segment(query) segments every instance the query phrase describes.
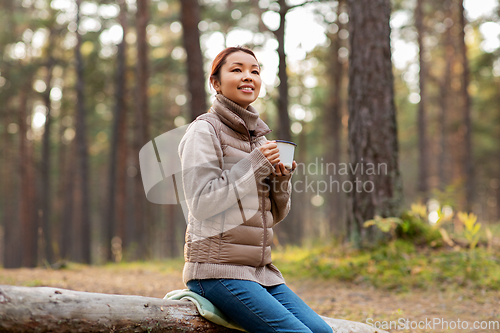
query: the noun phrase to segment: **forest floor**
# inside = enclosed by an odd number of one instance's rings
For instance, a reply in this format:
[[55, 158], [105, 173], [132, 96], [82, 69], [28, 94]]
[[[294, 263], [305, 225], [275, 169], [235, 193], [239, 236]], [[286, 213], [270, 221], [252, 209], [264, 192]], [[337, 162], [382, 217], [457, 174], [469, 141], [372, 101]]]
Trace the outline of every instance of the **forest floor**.
[[[374, 324], [384, 329], [383, 323], [392, 321], [393, 329], [386, 329], [390, 332], [500, 332], [500, 329], [473, 329], [474, 323], [485, 326], [491, 321], [500, 321], [500, 291], [473, 291], [466, 288], [442, 290], [415, 290], [404, 292], [395, 292], [356, 285], [351, 283], [334, 282], [321, 279], [287, 278], [287, 284], [319, 314], [330, 317]], [[182, 264], [148, 263], [115, 264], [102, 266], [89, 266], [70, 264], [67, 268], [56, 270], [40, 268], [32, 269], [0, 269], [0, 284], [31, 286], [46, 286], [91, 292], [138, 295], [162, 298], [168, 291], [185, 288], [181, 279]], [[407, 320], [408, 325], [415, 327], [420, 323], [421, 328], [409, 329], [395, 329], [396, 324]], [[451, 327], [457, 325], [460, 319], [460, 329], [443, 329], [439, 321], [447, 321]]]

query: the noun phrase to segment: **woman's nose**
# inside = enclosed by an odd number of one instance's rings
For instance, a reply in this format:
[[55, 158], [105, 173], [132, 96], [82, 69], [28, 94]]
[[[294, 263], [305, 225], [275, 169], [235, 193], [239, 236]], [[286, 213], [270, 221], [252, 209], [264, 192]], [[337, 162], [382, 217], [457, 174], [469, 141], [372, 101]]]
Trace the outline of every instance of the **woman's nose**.
[[245, 75], [244, 76], [242, 79], [245, 80], [250, 80], [251, 82], [252, 78], [249, 72], [244, 72]]

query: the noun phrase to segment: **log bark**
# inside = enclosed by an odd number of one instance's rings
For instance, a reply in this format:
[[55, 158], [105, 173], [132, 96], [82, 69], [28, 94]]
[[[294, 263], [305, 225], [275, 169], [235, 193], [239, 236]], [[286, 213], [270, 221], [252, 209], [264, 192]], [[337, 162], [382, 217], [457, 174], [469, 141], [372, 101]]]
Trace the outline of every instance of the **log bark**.
[[[25, 287], [0, 285], [0, 332], [14, 332], [18, 333], [31, 332], [147, 332], [204, 332], [208, 333], [217, 332], [241, 332], [220, 326], [208, 321], [200, 316], [194, 304], [187, 301], [174, 301], [148, 297], [82, 292], [50, 287]], [[323, 317], [336, 333], [382, 333], [386, 332], [365, 324], [344, 320]]]

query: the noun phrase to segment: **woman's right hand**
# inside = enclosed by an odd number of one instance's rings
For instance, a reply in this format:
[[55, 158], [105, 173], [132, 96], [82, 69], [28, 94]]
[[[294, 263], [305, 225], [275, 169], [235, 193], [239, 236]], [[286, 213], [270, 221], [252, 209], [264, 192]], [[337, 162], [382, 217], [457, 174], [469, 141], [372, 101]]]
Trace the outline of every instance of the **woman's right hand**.
[[259, 147], [258, 148], [273, 166], [277, 163], [281, 162], [280, 161], [279, 156], [279, 151], [278, 146], [275, 141], [267, 141], [267, 142]]

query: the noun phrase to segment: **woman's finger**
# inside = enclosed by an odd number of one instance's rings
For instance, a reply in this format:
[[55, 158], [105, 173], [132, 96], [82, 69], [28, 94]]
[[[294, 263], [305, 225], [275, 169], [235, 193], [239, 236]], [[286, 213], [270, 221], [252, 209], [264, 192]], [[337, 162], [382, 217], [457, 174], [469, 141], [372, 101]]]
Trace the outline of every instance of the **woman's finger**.
[[279, 162], [280, 161], [279, 158], [279, 153], [277, 153], [269, 155], [268, 159], [271, 160], [276, 160], [275, 163]]
[[275, 170], [275, 174], [278, 176], [281, 176], [280, 163], [278, 163], [277, 165], [276, 163], [274, 170]]
[[290, 172], [284, 165], [283, 163], [282, 165], [282, 171], [283, 175], [289, 175], [290, 173]]

